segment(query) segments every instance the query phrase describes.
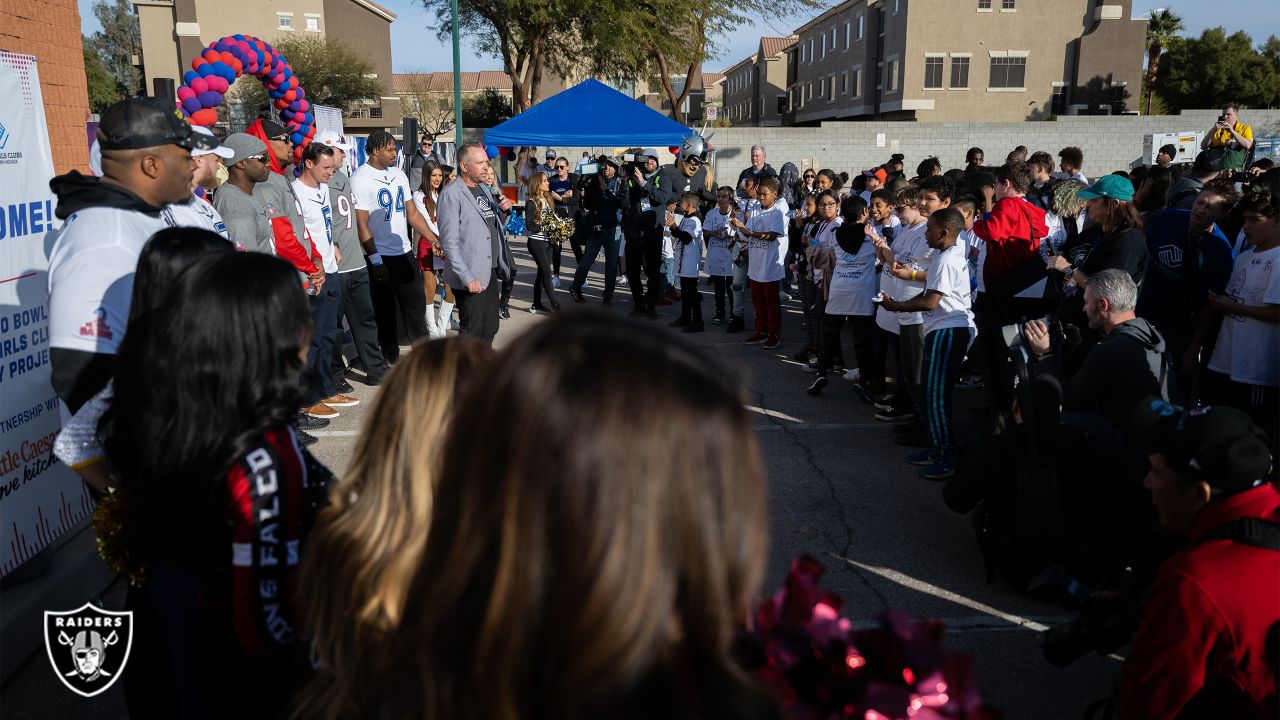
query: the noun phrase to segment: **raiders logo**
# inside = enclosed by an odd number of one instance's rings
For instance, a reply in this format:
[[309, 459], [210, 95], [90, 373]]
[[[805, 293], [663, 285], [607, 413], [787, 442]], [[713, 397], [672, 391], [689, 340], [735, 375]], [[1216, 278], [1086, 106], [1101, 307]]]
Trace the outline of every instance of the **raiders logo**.
[[56, 675], [70, 690], [84, 697], [94, 697], [106, 691], [118, 680], [126, 665], [131, 647], [133, 623], [133, 613], [106, 611], [87, 603], [78, 609], [67, 612], [44, 611], [44, 631], [47, 653]]

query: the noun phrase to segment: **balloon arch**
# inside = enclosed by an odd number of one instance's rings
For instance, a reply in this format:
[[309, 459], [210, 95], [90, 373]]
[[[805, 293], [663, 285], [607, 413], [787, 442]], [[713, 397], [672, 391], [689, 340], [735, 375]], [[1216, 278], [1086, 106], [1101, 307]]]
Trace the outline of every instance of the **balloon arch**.
[[289, 131], [294, 147], [294, 161], [300, 162], [303, 149], [310, 143], [316, 132], [314, 113], [292, 68], [276, 49], [264, 41], [253, 36], [237, 34], [216, 40], [190, 63], [192, 69], [183, 75], [183, 84], [177, 89], [177, 104], [193, 125], [210, 126], [217, 121], [217, 107], [222, 103], [225, 94], [236, 79], [243, 75], [252, 75], [259, 78]]

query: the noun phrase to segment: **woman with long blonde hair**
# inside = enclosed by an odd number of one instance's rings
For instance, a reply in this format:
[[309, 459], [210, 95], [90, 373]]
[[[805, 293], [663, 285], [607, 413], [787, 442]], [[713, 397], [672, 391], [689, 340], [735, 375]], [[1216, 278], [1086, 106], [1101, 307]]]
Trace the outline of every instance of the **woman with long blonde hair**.
[[488, 345], [470, 337], [452, 337], [418, 344], [385, 378], [356, 447], [352, 465], [331, 492], [331, 503], [318, 517], [303, 564], [299, 596], [312, 634], [317, 676], [301, 695], [295, 717], [334, 719], [361, 716], [361, 706], [354, 704], [360, 685], [372, 682], [365, 669], [401, 621], [408, 584], [418, 566], [429, 527], [446, 430], [456, 407], [456, 390], [465, 378], [483, 374], [494, 353]]
[[[764, 571], [767, 548], [765, 486], [754, 432], [739, 395], [706, 358], [652, 325], [587, 312], [556, 316], [516, 337], [481, 383], [468, 384], [450, 428], [427, 545], [404, 604], [405, 618], [376, 659], [375, 683], [362, 688], [362, 717], [435, 720], [565, 720], [649, 718], [780, 718], [778, 705], [733, 659], [729, 651], [736, 629], [745, 623]], [[591, 428], [591, 441], [583, 443], [582, 427]]]

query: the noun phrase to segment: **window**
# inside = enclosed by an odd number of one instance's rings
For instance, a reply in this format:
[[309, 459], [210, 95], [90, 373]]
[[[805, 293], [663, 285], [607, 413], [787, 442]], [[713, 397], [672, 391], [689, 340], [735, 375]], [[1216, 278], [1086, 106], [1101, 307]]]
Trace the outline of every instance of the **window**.
[[778, 115], [782, 115], [786, 113], [788, 109], [787, 96], [783, 94], [779, 94], [776, 99], [776, 111]]
[[901, 0], [894, 0], [893, 5], [893, 14], [898, 14], [900, 10]]
[[862, 97], [862, 88], [863, 72], [861, 68], [855, 68], [853, 71], [853, 83], [852, 88], [853, 90], [852, 95], [855, 97]]
[[926, 57], [925, 62], [924, 88], [931, 89], [942, 89], [943, 67], [944, 57]]
[[1055, 84], [1052, 89], [1051, 103], [1050, 112], [1055, 115], [1062, 116], [1067, 114], [1067, 101], [1066, 88], [1065, 84]]
[[320, 17], [308, 15], [305, 19], [305, 29], [310, 32], [320, 32]]
[[378, 119], [382, 118], [382, 108], [379, 106], [371, 106], [369, 109], [369, 117], [372, 119]]
[[836, 50], [837, 44], [837, 27], [834, 25], [831, 29], [831, 39], [830, 43], [832, 51]]
[[1015, 4], [1016, 0], [1002, 0], [1002, 5], [1001, 7], [1002, 11], [1011, 11], [1016, 9]]
[[888, 92], [892, 93], [898, 91], [899, 60], [894, 59], [889, 61], [888, 66]]
[[809, 46], [808, 50], [809, 56], [809, 63], [812, 64], [815, 59], [814, 49], [815, 51], [815, 39], [811, 37], [809, 41]]
[[862, 40], [864, 36], [864, 15], [860, 13], [856, 18], [856, 40]]
[[969, 87], [969, 69], [970, 57], [951, 57], [951, 70], [949, 87], [953, 89], [963, 89]]
[[844, 72], [846, 73], [842, 73], [841, 92], [843, 94], [848, 94], [848, 84], [849, 76], [848, 72]]
[[827, 52], [827, 37], [825, 33], [822, 36], [821, 49], [821, 53], [820, 57], [824, 59]]
[[851, 22], [846, 20], [844, 30], [844, 49], [847, 50], [851, 47]]
[[806, 62], [807, 58], [806, 50], [806, 46], [803, 44], [801, 44], [800, 49], [800, 63]]
[[293, 18], [291, 13], [278, 13], [278, 29], [283, 30], [293, 30]]
[[991, 57], [991, 64], [989, 82], [988, 87], [993, 88], [1024, 88], [1026, 57]]
[[978, 10], [986, 10], [988, 11], [992, 9], [992, 0], [978, 0]]

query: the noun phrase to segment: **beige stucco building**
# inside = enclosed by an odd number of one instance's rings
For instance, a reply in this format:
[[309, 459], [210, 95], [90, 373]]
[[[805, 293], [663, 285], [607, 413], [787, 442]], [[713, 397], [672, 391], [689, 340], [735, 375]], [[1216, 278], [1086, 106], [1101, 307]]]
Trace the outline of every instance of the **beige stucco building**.
[[876, 119], [934, 121], [1007, 121], [1045, 119], [1051, 115], [1114, 114], [1135, 110], [1143, 63], [1145, 22], [1131, 19], [1132, 0], [848, 0], [833, 7], [797, 29], [798, 40], [789, 50], [786, 123], [804, 125], [832, 119]]
[[788, 37], [761, 37], [757, 52], [724, 71], [723, 91], [725, 115], [733, 126], [781, 126], [788, 112], [788, 86], [789, 50], [797, 40], [797, 35]]
[[222, 37], [237, 34], [253, 35], [269, 42], [291, 34], [308, 34], [340, 40], [372, 63], [377, 77], [384, 86], [384, 97], [374, 98], [347, 113], [343, 123], [348, 130], [362, 132], [377, 128], [394, 128], [400, 124], [399, 99], [391, 92], [392, 72], [390, 25], [396, 18], [395, 14], [370, 0], [133, 0], [139, 19], [143, 49], [142, 65], [147, 88], [151, 89], [153, 78], [172, 78], [179, 84], [192, 59], [211, 43]]

